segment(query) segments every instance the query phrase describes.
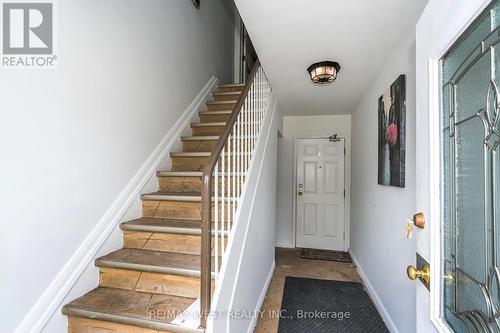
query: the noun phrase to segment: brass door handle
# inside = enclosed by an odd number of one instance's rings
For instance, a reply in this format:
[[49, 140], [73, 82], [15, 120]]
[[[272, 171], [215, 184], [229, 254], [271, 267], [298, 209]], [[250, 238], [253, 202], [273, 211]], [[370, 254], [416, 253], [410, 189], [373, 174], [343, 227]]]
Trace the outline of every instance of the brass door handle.
[[421, 278], [425, 284], [429, 284], [430, 280], [430, 270], [429, 266], [425, 266], [420, 270], [418, 270], [415, 266], [411, 265], [410, 264], [407, 268], [407, 274], [409, 279], [412, 280], [416, 280], [417, 278]]
[[425, 216], [421, 211], [420, 213], [416, 213], [413, 217], [413, 222], [415, 226], [421, 229], [423, 229], [425, 226]]

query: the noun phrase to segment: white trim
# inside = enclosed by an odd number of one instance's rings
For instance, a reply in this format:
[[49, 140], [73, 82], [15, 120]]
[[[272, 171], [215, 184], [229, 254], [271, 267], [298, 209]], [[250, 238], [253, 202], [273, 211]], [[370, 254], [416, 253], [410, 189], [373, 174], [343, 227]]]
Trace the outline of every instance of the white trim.
[[[350, 183], [351, 165], [350, 142], [350, 134], [345, 136], [339, 136], [338, 138], [344, 141], [344, 148], [346, 152], [344, 156], [344, 187], [346, 192], [344, 202], [344, 226], [345, 238], [343, 242], [343, 251], [348, 251], [350, 247], [350, 193], [351, 181]], [[327, 137], [313, 136], [301, 136], [299, 137], [294, 137], [293, 142], [293, 179], [292, 181], [293, 185], [292, 212], [292, 244], [286, 244], [286, 246], [282, 246], [276, 245], [279, 247], [296, 248], [297, 244], [297, 197], [295, 193], [297, 176], [297, 140], [306, 139], [327, 139]]]
[[137, 198], [143, 188], [155, 173], [163, 160], [168, 157], [169, 151], [177, 142], [182, 132], [201, 108], [217, 85], [217, 79], [212, 77], [175, 123], [117, 198], [98, 222], [91, 232], [78, 248], [22, 321], [14, 333], [35, 332], [41, 331], [58, 308], [84, 270], [92, 261], [104, 242], [119, 223], [122, 217], [130, 206]]
[[[273, 261], [271, 268], [268, 275], [263, 289], [258, 300], [255, 309], [259, 311], [262, 307], [264, 301], [274, 273], [275, 267], [275, 261]], [[260, 316], [253, 316], [251, 322], [247, 331], [247, 333], [252, 333], [254, 330], [257, 324], [259, 317]]]
[[[442, 150], [441, 123], [442, 100], [441, 89], [441, 60], [448, 51], [453, 45], [492, 2], [487, 0], [476, 11], [472, 12], [470, 16], [461, 27], [457, 27], [451, 35], [450, 39], [435, 47], [428, 60], [428, 81], [429, 87], [428, 92], [429, 106], [429, 162], [429, 212], [428, 221], [439, 221], [439, 223], [429, 223], [430, 233], [430, 266], [434, 281], [443, 281], [442, 252], [442, 218], [441, 214], [442, 204], [442, 181], [441, 162]], [[429, 312], [430, 320], [438, 332], [443, 333], [452, 333], [453, 331], [441, 316], [442, 304], [442, 283], [430, 283], [430, 293]]]
[[[442, 201], [441, 172], [441, 161], [442, 149], [440, 124], [441, 118], [441, 110], [442, 104], [441, 102], [440, 59], [431, 59], [429, 62], [429, 143], [430, 147], [429, 160], [429, 175], [430, 179], [429, 190], [430, 188], [429, 199], [430, 203], [429, 210], [429, 221], [439, 221], [439, 223], [429, 223], [430, 233], [430, 260], [431, 272], [435, 272], [433, 278], [442, 281], [443, 273], [441, 258], [442, 246], [441, 227], [442, 223], [441, 212]], [[430, 283], [430, 319], [437, 330], [441, 333], [451, 333], [452, 331], [441, 316], [442, 292], [442, 287], [441, 283]]]
[[393, 321], [388, 312], [384, 306], [376, 291], [373, 286], [364, 272], [355, 255], [354, 255], [351, 250], [349, 252], [359, 274], [370, 296], [381, 316], [388, 328], [391, 333], [400, 333]]

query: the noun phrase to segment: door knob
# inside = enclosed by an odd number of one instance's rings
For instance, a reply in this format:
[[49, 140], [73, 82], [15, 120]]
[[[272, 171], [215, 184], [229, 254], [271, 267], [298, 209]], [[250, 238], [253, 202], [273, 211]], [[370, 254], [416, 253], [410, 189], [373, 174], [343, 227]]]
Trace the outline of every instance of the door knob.
[[416, 213], [413, 217], [413, 222], [415, 226], [421, 229], [423, 229], [425, 226], [425, 216], [421, 211], [420, 213]]
[[416, 266], [410, 265], [407, 268], [407, 274], [409, 279], [411, 280], [415, 280], [420, 277], [425, 284], [429, 284], [430, 280], [430, 270], [429, 266], [425, 266], [420, 270], [415, 267]]

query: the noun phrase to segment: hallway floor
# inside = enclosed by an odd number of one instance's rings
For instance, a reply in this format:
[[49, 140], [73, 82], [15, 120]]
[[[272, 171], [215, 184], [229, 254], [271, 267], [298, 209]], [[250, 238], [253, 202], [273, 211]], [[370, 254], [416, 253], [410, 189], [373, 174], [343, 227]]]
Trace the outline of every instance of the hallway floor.
[[355, 282], [362, 282], [353, 264], [320, 260], [302, 259], [300, 256], [301, 249], [290, 249], [276, 248], [276, 265], [273, 277], [263, 304], [261, 309], [264, 313], [262, 318], [259, 319], [254, 333], [277, 333], [279, 318], [272, 318], [269, 313], [276, 313], [280, 310], [284, 285], [286, 276], [322, 279]]

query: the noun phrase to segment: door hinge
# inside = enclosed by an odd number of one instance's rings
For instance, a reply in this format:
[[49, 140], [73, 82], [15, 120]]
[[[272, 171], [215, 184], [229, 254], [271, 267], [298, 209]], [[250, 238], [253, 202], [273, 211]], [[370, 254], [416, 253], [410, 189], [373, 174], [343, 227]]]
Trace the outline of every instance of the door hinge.
[[346, 155], [346, 148], [344, 148], [344, 155]]
[[346, 196], [346, 190], [344, 188], [344, 190], [343, 194], [345, 199]]
[[343, 239], [345, 242], [345, 230], [343, 233]]

